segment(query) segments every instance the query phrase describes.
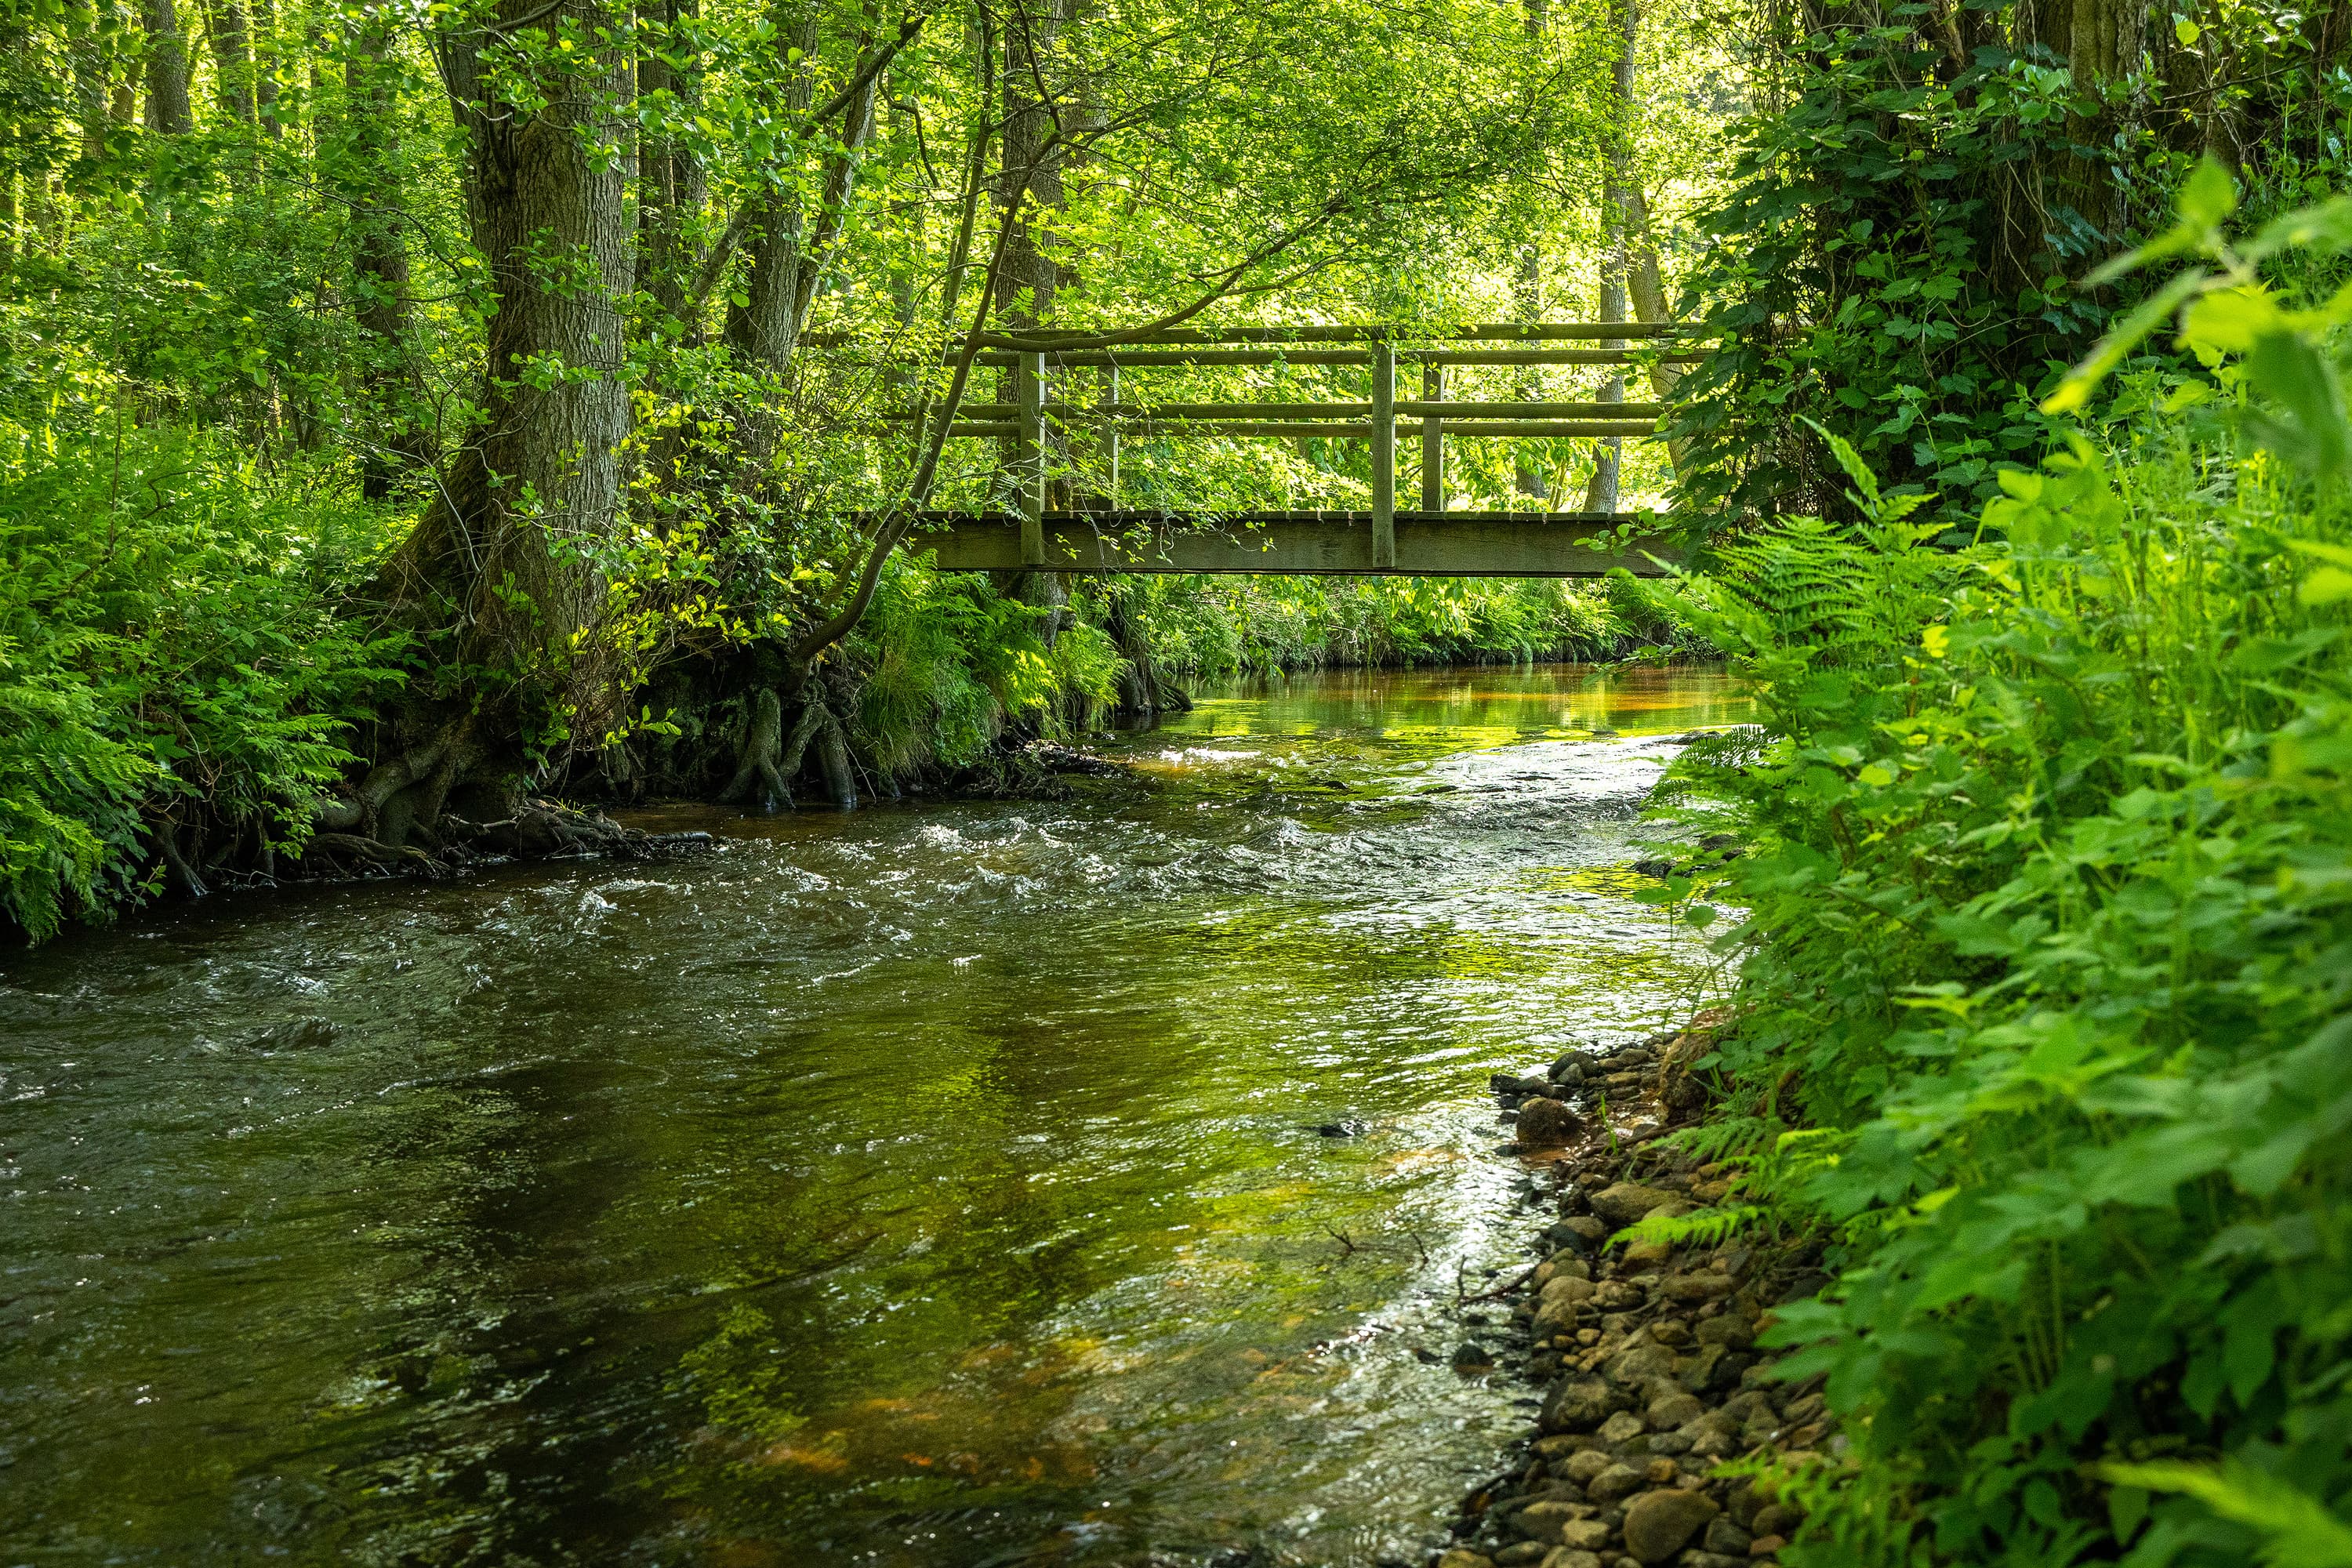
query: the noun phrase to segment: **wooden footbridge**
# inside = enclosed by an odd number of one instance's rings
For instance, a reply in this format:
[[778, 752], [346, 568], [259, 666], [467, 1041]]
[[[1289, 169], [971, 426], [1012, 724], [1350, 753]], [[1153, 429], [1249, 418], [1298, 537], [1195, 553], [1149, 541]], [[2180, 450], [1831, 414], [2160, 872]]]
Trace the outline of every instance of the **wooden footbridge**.
[[[1467, 326], [1438, 332], [1412, 327], [1266, 327], [1162, 331], [1114, 349], [1055, 346], [1079, 333], [1027, 333], [976, 362], [1008, 370], [1013, 403], [962, 405], [949, 436], [1007, 442], [1020, 510], [999, 514], [926, 513], [910, 542], [950, 570], [1030, 568], [1078, 573], [1223, 573], [1544, 577], [1597, 577], [1617, 567], [1649, 575], [1677, 554], [1663, 539], [1639, 532], [1651, 520], [1622, 513], [1448, 510], [1444, 441], [1445, 437], [1654, 438], [1665, 406], [1654, 402], [1449, 401], [1445, 372], [1453, 366], [1622, 365], [1699, 361], [1705, 353], [1680, 345], [1674, 326], [1610, 323]], [[1361, 511], [1224, 512], [1123, 510], [1119, 505], [1119, 445], [1129, 436], [1362, 439], [1370, 446], [1371, 508]], [[1133, 396], [1122, 375], [1170, 367], [1279, 364], [1370, 367], [1370, 395], [1361, 401], [1185, 403]], [[1052, 450], [1088, 443], [1099, 493], [1069, 510], [1047, 510]], [[1396, 504], [1397, 441], [1420, 440], [1420, 508], [1400, 511]], [[1049, 400], [1048, 392], [1087, 368], [1098, 372], [1097, 401]], [[1420, 396], [1397, 397], [1399, 364], [1420, 367]]]

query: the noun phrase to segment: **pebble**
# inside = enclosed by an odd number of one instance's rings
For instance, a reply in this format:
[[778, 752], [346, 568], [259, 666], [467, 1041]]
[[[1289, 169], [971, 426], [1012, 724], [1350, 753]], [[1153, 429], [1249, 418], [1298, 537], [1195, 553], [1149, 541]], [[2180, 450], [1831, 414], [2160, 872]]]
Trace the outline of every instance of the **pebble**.
[[[1769, 1483], [1716, 1474], [1720, 1464], [1764, 1450], [1839, 1452], [1843, 1443], [1814, 1378], [1789, 1387], [1768, 1375], [1772, 1353], [1755, 1349], [1759, 1324], [1778, 1304], [1816, 1292], [1825, 1280], [1817, 1252], [1747, 1237], [1717, 1248], [1608, 1245], [1611, 1237], [1654, 1213], [1679, 1214], [1722, 1197], [1726, 1171], [1646, 1145], [1636, 1133], [1632, 1143], [1579, 1148], [1550, 1167], [1557, 1183], [1521, 1187], [1559, 1208], [1538, 1218], [1544, 1259], [1517, 1289], [1511, 1324], [1500, 1346], [1500, 1372], [1536, 1377], [1542, 1392], [1538, 1429], [1515, 1461], [1516, 1476], [1474, 1494], [1452, 1550], [1428, 1560], [1434, 1568], [1645, 1568], [1671, 1563], [1676, 1568], [1772, 1567], [1803, 1521], [1770, 1495]], [[1625, 1110], [1628, 1087], [1656, 1098], [1652, 1109], [1666, 1120], [1696, 1111], [1659, 1091], [1706, 1040], [1695, 1029], [1603, 1056], [1570, 1050], [1552, 1068], [1553, 1082], [1576, 1067], [1590, 1090], [1605, 1073], [1612, 1103]], [[1517, 1110], [1521, 1147], [1550, 1147], [1552, 1118], [1587, 1125], [1553, 1090], [1527, 1097]], [[1498, 1092], [1526, 1081], [1496, 1074]]]
[[1720, 1505], [1702, 1492], [1675, 1489], [1645, 1491], [1627, 1506], [1622, 1530], [1627, 1552], [1646, 1565], [1664, 1563], [1720, 1513]]

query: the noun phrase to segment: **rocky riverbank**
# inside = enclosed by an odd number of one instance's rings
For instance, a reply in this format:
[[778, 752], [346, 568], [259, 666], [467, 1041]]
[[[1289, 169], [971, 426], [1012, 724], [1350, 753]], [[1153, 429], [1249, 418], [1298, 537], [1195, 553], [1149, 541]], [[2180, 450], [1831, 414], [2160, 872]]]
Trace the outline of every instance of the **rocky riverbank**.
[[1496, 1076], [1493, 1086], [1519, 1129], [1519, 1157], [1535, 1162], [1541, 1201], [1557, 1215], [1532, 1244], [1543, 1260], [1496, 1292], [1517, 1303], [1495, 1375], [1522, 1377], [1543, 1391], [1539, 1424], [1515, 1450], [1512, 1468], [1470, 1493], [1454, 1529], [1458, 1544], [1433, 1558], [1433, 1568], [1722, 1568], [1774, 1562], [1803, 1521], [1767, 1475], [1769, 1459], [1832, 1459], [1844, 1445], [1825, 1419], [1817, 1379], [1790, 1383], [1775, 1374], [1776, 1353], [1757, 1344], [1780, 1305], [1811, 1295], [1824, 1283], [1816, 1249], [1748, 1230], [1718, 1246], [1635, 1239], [1623, 1234], [1649, 1215], [1680, 1216], [1723, 1203], [1735, 1190], [1738, 1172], [1696, 1159], [1662, 1142], [1677, 1123], [1700, 1120], [1707, 1097], [1686, 1066], [1706, 1053], [1716, 1024], [1707, 1022], [1613, 1050], [1574, 1050], [1532, 1077]]

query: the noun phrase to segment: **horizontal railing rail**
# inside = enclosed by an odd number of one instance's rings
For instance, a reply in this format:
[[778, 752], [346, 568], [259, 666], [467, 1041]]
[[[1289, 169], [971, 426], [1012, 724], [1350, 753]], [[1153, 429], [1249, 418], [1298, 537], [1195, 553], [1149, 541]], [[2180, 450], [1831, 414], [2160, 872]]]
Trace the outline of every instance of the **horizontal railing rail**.
[[[1045, 330], [985, 334], [982, 340], [989, 348], [1018, 353], [1121, 351], [1139, 346], [1285, 343], [1384, 343], [1398, 345], [1454, 342], [1533, 342], [1698, 338], [1703, 331], [1678, 323], [1611, 322], [1589, 323], [1489, 323], [1446, 325], [1395, 322], [1346, 325], [1260, 325], [1202, 329], [1169, 329], [1127, 336], [1118, 330]], [[870, 335], [823, 331], [804, 334], [800, 342], [814, 349], [860, 346], [876, 342]]]
[[[1444, 516], [1444, 437], [1614, 439], [1654, 437], [1667, 408], [1664, 403], [1614, 400], [1446, 399], [1444, 388], [1448, 365], [1690, 363], [1706, 357], [1697, 333], [1671, 323], [1601, 322], [1432, 326], [1407, 323], [1165, 330], [1124, 337], [1116, 332], [1039, 331], [991, 334], [977, 363], [1011, 370], [1013, 402], [963, 403], [954, 412], [947, 437], [1007, 440], [1018, 447], [1011, 460], [1022, 498], [1022, 561], [1043, 565], [1048, 432], [1090, 428], [1108, 478], [1104, 507], [1115, 510], [1121, 440], [1132, 436], [1368, 440], [1371, 457], [1370, 559], [1383, 570], [1394, 568], [1395, 442], [1401, 435], [1422, 440], [1422, 516]], [[1369, 368], [1371, 389], [1364, 399], [1181, 401], [1122, 396], [1122, 372], [1218, 365], [1323, 365]], [[1102, 370], [1103, 396], [1091, 403], [1045, 395], [1054, 371], [1085, 368]], [[1421, 366], [1421, 396], [1399, 399], [1395, 375], [1400, 361]], [[872, 341], [817, 332], [803, 341], [817, 349], [866, 349]], [[926, 416], [901, 410], [884, 418], [904, 422]], [[1361, 344], [1353, 349], [1298, 345]]]

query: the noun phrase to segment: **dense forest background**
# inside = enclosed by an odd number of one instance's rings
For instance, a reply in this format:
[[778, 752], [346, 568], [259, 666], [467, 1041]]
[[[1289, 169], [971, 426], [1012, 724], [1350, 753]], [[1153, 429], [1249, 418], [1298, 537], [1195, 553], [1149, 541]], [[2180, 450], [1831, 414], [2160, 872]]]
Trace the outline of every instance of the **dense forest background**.
[[[1072, 607], [1061, 579], [941, 578], [897, 549], [917, 508], [1003, 504], [1004, 457], [992, 443], [943, 440], [952, 408], [1003, 374], [971, 364], [996, 331], [1240, 320], [1454, 321], [1624, 313], [1626, 233], [1653, 311], [1660, 251], [1689, 241], [1643, 205], [1688, 210], [1740, 89], [1717, 16], [1456, 4], [1398, 13], [1349, 4], [876, 11], [871, 5], [293, 7], [169, 3], [11, 9], [0, 185], [0, 447], [1, 913], [36, 932], [170, 886], [430, 862], [454, 843], [545, 850], [606, 836], [543, 797], [858, 795], [930, 768], [984, 764], [998, 736], [1174, 700], [1151, 650], [1157, 625], [1170, 678], [1287, 661], [1597, 651], [1673, 637], [1641, 595], [1460, 583], [1275, 586], [1238, 597], [1203, 584], [1104, 584]], [[1130, 506], [1349, 505], [1369, 482], [1360, 443], [1129, 442], [1119, 499]], [[1463, 443], [1454, 479], [1465, 501], [1618, 488], [1617, 453], [1585, 443]], [[1330, 370], [1200, 371], [1168, 392], [1332, 387]], [[1622, 488], [1655, 498], [1664, 464], [1634, 446]], [[1061, 450], [1060, 492], [1090, 485], [1084, 451]], [[1543, 393], [1541, 372], [1496, 390]]]

